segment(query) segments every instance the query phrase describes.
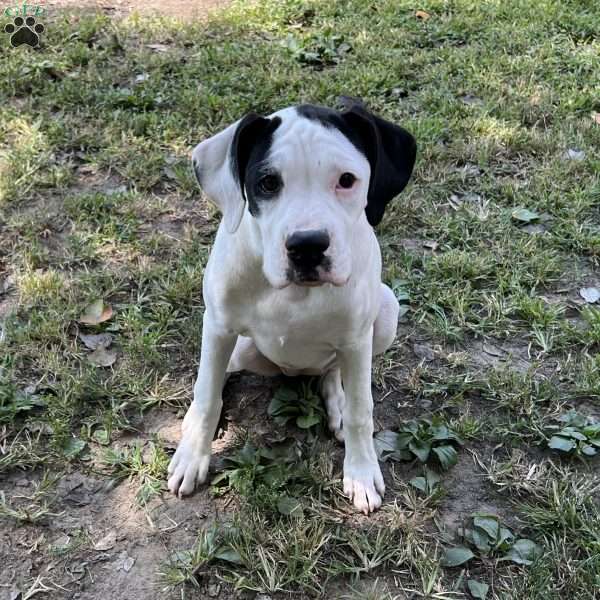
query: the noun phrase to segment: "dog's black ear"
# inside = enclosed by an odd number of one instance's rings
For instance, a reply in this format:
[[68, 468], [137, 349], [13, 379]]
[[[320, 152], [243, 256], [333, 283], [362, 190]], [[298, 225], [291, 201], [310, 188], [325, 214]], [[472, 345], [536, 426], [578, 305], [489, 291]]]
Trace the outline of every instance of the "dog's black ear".
[[240, 188], [244, 200], [246, 200], [245, 185], [245, 179], [246, 171], [251, 154], [253, 150], [265, 142], [270, 137], [281, 121], [279, 117], [271, 119], [263, 117], [255, 113], [249, 113], [240, 121], [235, 131], [230, 148], [230, 162], [232, 173]]
[[372, 226], [377, 225], [382, 219], [387, 204], [406, 187], [412, 173], [416, 157], [416, 142], [414, 138], [408, 131], [373, 114], [361, 105], [355, 104], [342, 113], [342, 117], [353, 133], [357, 136], [370, 164], [371, 172], [366, 210], [367, 219]]
[[238, 228], [244, 213], [245, 199], [245, 178], [247, 166], [253, 151], [259, 143], [263, 145], [281, 121], [278, 116], [271, 119], [262, 117], [254, 113], [251, 113], [219, 133], [197, 145], [192, 154], [193, 169], [198, 182], [208, 196], [215, 202], [222, 212], [227, 231], [234, 233]]

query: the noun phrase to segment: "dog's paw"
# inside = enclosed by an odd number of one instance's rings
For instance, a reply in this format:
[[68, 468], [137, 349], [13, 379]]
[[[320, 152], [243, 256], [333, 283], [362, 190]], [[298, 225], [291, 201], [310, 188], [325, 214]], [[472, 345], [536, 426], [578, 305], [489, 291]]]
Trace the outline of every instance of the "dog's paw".
[[210, 455], [201, 451], [193, 444], [187, 443], [184, 438], [178, 447], [168, 467], [168, 487], [171, 492], [181, 497], [192, 493], [197, 484], [203, 483], [207, 476], [210, 459]]
[[341, 410], [333, 410], [328, 407], [328, 427], [331, 432], [339, 442], [344, 442], [344, 432], [342, 426], [342, 414]]
[[345, 467], [343, 483], [344, 493], [353, 502], [355, 507], [366, 515], [378, 509], [381, 505], [383, 496], [385, 492], [385, 484], [378, 463], [370, 464], [368, 463], [361, 467]]
[[332, 433], [337, 440], [342, 443], [344, 442], [344, 431], [340, 422], [339, 426], [334, 425], [333, 427], [330, 421], [329, 423], [329, 428]]
[[335, 379], [333, 384], [328, 381], [322, 384], [322, 392], [324, 399], [328, 421], [328, 428], [340, 443], [344, 441], [343, 420], [343, 410], [345, 401], [345, 397], [340, 383], [339, 389], [335, 386]]

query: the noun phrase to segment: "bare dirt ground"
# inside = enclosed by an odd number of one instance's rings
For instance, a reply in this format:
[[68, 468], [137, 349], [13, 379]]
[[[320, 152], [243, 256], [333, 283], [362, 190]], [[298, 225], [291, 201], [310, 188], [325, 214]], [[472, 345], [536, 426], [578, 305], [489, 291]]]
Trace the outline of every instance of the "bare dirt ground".
[[135, 12], [142, 14], [153, 14], [185, 19], [204, 19], [213, 10], [227, 6], [229, 0], [115, 0], [49, 0], [40, 4], [52, 11], [71, 11], [75, 10], [96, 11], [109, 15], [126, 15]]

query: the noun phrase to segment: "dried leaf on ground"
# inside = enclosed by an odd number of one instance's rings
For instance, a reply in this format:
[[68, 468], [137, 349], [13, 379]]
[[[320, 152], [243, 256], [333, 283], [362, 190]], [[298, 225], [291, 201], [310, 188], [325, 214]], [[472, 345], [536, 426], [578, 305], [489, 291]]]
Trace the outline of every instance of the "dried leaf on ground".
[[91, 350], [95, 350], [99, 348], [108, 348], [111, 344], [113, 340], [113, 336], [109, 333], [95, 334], [89, 334], [79, 333], [79, 337], [87, 348]]
[[80, 323], [88, 325], [97, 325], [110, 319], [113, 315], [113, 310], [111, 306], [107, 304], [106, 305], [102, 299], [97, 299], [89, 305], [86, 308], [79, 318]]
[[117, 535], [116, 530], [111, 530], [102, 538], [94, 544], [94, 549], [100, 551], [106, 551], [111, 549], [115, 546]]
[[100, 347], [88, 355], [88, 360], [93, 364], [97, 366], [106, 367], [112, 366], [116, 360], [117, 356], [117, 350]]
[[564, 159], [575, 161], [581, 161], [585, 159], [586, 155], [584, 151], [574, 148], [568, 148], [563, 155]]
[[579, 291], [580, 296], [588, 303], [596, 303], [600, 298], [600, 290], [595, 287], [588, 287], [586, 288], [581, 288]]
[[517, 221], [524, 223], [529, 223], [538, 220], [541, 216], [536, 212], [526, 208], [520, 207], [513, 210], [511, 214], [512, 218]]

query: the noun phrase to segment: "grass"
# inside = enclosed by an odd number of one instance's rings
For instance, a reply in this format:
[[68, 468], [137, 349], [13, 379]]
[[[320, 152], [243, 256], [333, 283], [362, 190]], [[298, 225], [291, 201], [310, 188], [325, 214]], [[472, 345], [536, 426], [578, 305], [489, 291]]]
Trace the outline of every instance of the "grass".
[[[600, 393], [600, 310], [578, 296], [581, 287], [599, 286], [600, 114], [600, 10], [593, 3], [454, 0], [360, 2], [301, 0], [234, 3], [206, 23], [133, 16], [126, 19], [58, 14], [50, 17], [41, 52], [0, 45], [2, 105], [0, 109], [0, 474], [7, 479], [44, 471], [44, 491], [24, 499], [5, 486], [0, 515], [12, 522], [44, 523], [45, 516], [60, 513], [50, 489], [65, 469], [89, 471], [101, 454], [115, 477], [134, 479], [141, 511], [161, 494], [168, 449], [158, 437], [145, 457], [137, 428], [141, 414], [186, 407], [197, 358], [202, 313], [201, 278], [219, 216], [199, 195], [188, 165], [191, 147], [251, 110], [266, 112], [305, 101], [335, 106], [340, 93], [362, 98], [375, 111], [406, 126], [419, 141], [419, 156], [412, 185], [391, 205], [378, 232], [384, 258], [384, 280], [394, 287], [406, 308], [397, 342], [373, 367], [382, 403], [376, 403], [377, 429], [394, 428], [401, 422], [441, 415], [465, 441], [457, 466], [415, 489], [407, 482], [426, 473], [416, 463], [389, 467], [385, 510], [369, 521], [351, 516], [339, 490], [339, 455], [324, 443], [320, 409], [309, 386], [299, 410], [284, 393], [267, 416], [268, 397], [260, 417], [272, 431], [281, 428], [300, 445], [288, 459], [272, 461], [272, 440], [252, 431], [239, 433], [262, 458], [236, 464], [241, 472], [214, 485], [215, 500], [234, 499], [224, 520], [201, 532], [193, 549], [179, 547], [163, 570], [164, 581], [184, 594], [217, 579], [229, 588], [330, 597], [468, 597], [467, 578], [489, 584], [488, 598], [594, 598], [600, 579], [597, 489], [598, 461], [592, 457], [571, 458], [547, 448], [549, 429], [573, 408], [584, 417], [597, 416]], [[439, 561], [446, 543], [440, 522], [459, 522], [482, 509], [468, 505], [488, 504], [543, 548], [543, 556], [527, 568], [480, 557], [460, 568], [441, 568]], [[79, 334], [111, 333], [118, 360], [107, 369], [93, 364]], [[98, 298], [112, 306], [113, 318], [96, 325], [80, 324], [79, 315]], [[111, 446], [126, 434], [134, 442], [118, 451]], [[300, 515], [281, 514], [293, 508], [289, 498], [302, 501]], [[471, 473], [480, 479], [478, 488], [461, 488]], [[273, 470], [277, 480], [256, 477]], [[430, 16], [417, 19], [416, 8]]]

